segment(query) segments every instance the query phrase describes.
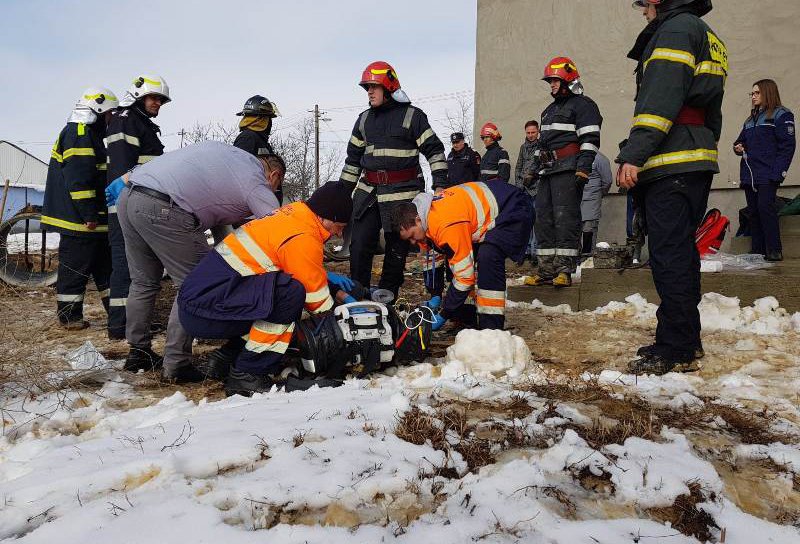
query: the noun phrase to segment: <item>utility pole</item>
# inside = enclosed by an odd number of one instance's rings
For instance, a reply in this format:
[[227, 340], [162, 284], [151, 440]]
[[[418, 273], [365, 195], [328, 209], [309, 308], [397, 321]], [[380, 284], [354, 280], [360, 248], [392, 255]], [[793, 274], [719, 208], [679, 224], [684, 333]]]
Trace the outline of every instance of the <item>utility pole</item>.
[[320, 130], [319, 126], [321, 121], [330, 121], [330, 119], [321, 117], [326, 113], [319, 110], [319, 106], [315, 103], [314, 110], [307, 110], [314, 115], [315, 146], [315, 187], [319, 189], [320, 183]]
[[184, 138], [186, 134], [186, 133], [185, 129], [181, 128], [182, 129], [178, 132], [178, 136], [179, 134], [181, 138], [180, 142], [180, 146], [181, 148], [184, 147]]

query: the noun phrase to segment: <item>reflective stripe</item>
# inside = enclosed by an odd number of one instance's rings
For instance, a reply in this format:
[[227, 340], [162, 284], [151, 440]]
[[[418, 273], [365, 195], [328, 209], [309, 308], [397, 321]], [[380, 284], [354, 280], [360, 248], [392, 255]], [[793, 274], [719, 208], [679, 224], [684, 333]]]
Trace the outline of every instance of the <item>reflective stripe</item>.
[[419, 157], [419, 149], [413, 149], [409, 150], [403, 149], [399, 149], [383, 148], [375, 149], [373, 145], [366, 148], [366, 154], [370, 154], [376, 157], [397, 157], [404, 158]]
[[77, 133], [80, 137], [81, 136], [85, 135], [85, 130], [86, 126], [85, 123], [78, 123], [77, 128]]
[[573, 124], [553, 123], [548, 125], [542, 125], [541, 130], [544, 131], [550, 130], [571, 131], [575, 131], [577, 126]]
[[261, 353], [268, 351], [279, 353], [285, 353], [288, 348], [295, 327], [294, 323], [288, 324], [276, 324], [259, 320], [254, 322], [248, 335], [245, 349], [252, 352]]
[[[496, 219], [499, 213], [499, 207], [495, 197], [486, 184], [482, 183], [476, 183], [472, 184], [466, 184], [461, 186], [466, 191], [476, 208], [478, 224], [477, 229], [472, 236], [473, 241], [482, 242], [486, 232], [494, 227]], [[475, 187], [480, 189], [489, 206], [488, 215], [475, 189]]]
[[695, 75], [706, 74], [720, 76], [725, 77], [727, 73], [724, 67], [720, 63], [712, 61], [703, 61], [697, 65], [695, 71]]
[[117, 101], [117, 99], [113, 94], [109, 93], [108, 94], [104, 93], [97, 93], [99, 94], [89, 95], [84, 95], [84, 99], [89, 100], [96, 100], [101, 97], [105, 100], [106, 99], [114, 101]]
[[135, 146], [140, 147], [140, 141], [138, 137], [132, 136], [121, 132], [109, 136], [104, 139], [104, 142], [106, 146], [110, 145], [112, 143], [123, 140], [128, 143]]
[[362, 148], [366, 146], [366, 142], [360, 139], [353, 135], [351, 135], [350, 139], [350, 143], [356, 146]]
[[494, 315], [504, 315], [505, 311], [505, 291], [483, 290], [479, 288], [476, 293], [476, 302], [478, 314], [479, 313]]
[[510, 160], [508, 159], [500, 159], [498, 162], [498, 164], [510, 164]]
[[434, 136], [434, 131], [430, 128], [429, 128], [423, 132], [420, 136], [420, 137], [416, 139], [417, 146], [421, 146], [426, 140], [432, 136]]
[[314, 314], [321, 313], [329, 310], [333, 307], [334, 303], [332, 297], [329, 296], [320, 306], [315, 309], [310, 311]]
[[96, 197], [96, 190], [84, 190], [82, 191], [70, 191], [70, 197], [74, 200], [88, 199]]
[[108, 226], [98, 224], [94, 230], [88, 229], [85, 224], [71, 222], [49, 216], [41, 215], [41, 222], [49, 225], [79, 232], [108, 232]]
[[364, 191], [368, 193], [372, 193], [376, 188], [375, 186], [365, 183], [361, 181], [358, 181], [356, 188], [356, 190], [360, 190]]
[[633, 119], [633, 127], [643, 127], [654, 128], [666, 133], [670, 131], [673, 125], [672, 121], [666, 118], [660, 116], [649, 114], [640, 114]]
[[480, 172], [482, 174], [490, 175], [499, 173], [499, 170], [487, 170], [481, 169]]
[[412, 190], [414, 191], [409, 191], [394, 193], [382, 194], [378, 194], [377, 199], [378, 202], [391, 202], [405, 200], [411, 200], [419, 194], [419, 190]]
[[63, 162], [63, 158], [60, 153], [57, 152], [56, 147], [54, 147], [51, 151], [51, 157], [59, 162]]
[[589, 143], [585, 143], [580, 145], [580, 151], [590, 151], [599, 152], [599, 148], [593, 144]]
[[253, 272], [260, 273], [279, 271], [279, 269], [261, 247], [256, 243], [245, 229], [239, 228], [234, 231], [233, 236], [241, 245], [254, 262], [255, 263], [245, 262], [251, 269], [253, 263], [261, 270], [257, 269]]
[[108, 213], [111, 214], [116, 214], [117, 212], [117, 206], [115, 205], [108, 207]]
[[433, 162], [429, 162], [430, 167], [432, 172], [440, 170], [447, 169], [447, 162], [445, 161], [437, 161]]
[[477, 306], [477, 313], [488, 315], [505, 315], [505, 306], [501, 307], [485, 306], [478, 303]]
[[327, 285], [324, 285], [322, 288], [314, 292], [308, 293], [306, 294], [305, 301], [307, 304], [311, 304], [321, 302], [330, 297], [330, 291]]
[[108, 169], [108, 167], [107, 163], [96, 164], [97, 170], [99, 170], [104, 171]]
[[110, 288], [109, 290], [108, 288], [101, 291], [99, 291], [99, 295], [101, 298], [105, 298], [109, 297], [110, 293]]
[[472, 285], [466, 284], [459, 280], [459, 278], [455, 277], [452, 280], [451, 285], [456, 289], [463, 292], [469, 291], [472, 289]]
[[472, 254], [471, 254], [466, 257], [460, 261], [451, 264], [451, 268], [455, 274], [462, 275], [462, 271], [463, 272], [473, 266], [474, 262]]
[[112, 307], [125, 307], [127, 304], [127, 297], [123, 297], [125, 298], [110, 298], [109, 301], [109, 305]]
[[404, 118], [402, 125], [404, 129], [410, 129], [411, 124], [414, 113], [414, 108], [409, 106], [406, 110]]
[[345, 181], [353, 182], [354, 183], [358, 181], [359, 177], [358, 175], [355, 175], [347, 172], [343, 170], [340, 176], [341, 179]]
[[65, 160], [73, 156], [95, 156], [95, 152], [93, 148], [89, 147], [90, 148], [72, 148], [64, 150], [61, 157]]
[[447, 160], [444, 154], [440, 153], [439, 153], [432, 155], [428, 160], [429, 163], [440, 162], [445, 162], [445, 164]]
[[585, 126], [580, 128], [576, 130], [577, 135], [580, 136], [590, 133], [598, 132], [602, 131], [599, 125], [588, 125], [590, 126]]
[[226, 244], [224, 240], [223, 242], [216, 246], [215, 250], [220, 254], [227, 263], [230, 266], [242, 276], [247, 276], [255, 274]]
[[343, 171], [358, 176], [361, 172], [361, 168], [359, 167], [354, 166], [346, 164], [345, 164], [343, 168]]
[[84, 300], [84, 294], [75, 294], [77, 295], [69, 294], [57, 294], [57, 302], [80, 302]]
[[537, 255], [542, 256], [546, 256], [555, 255], [556, 250], [553, 248], [537, 248]]
[[644, 63], [645, 69], [649, 63], [654, 60], [662, 60], [686, 64], [688, 66], [693, 70], [695, 69], [695, 58], [693, 54], [687, 51], [665, 48], [656, 48], [649, 59]]
[[553, 255], [560, 256], [579, 256], [580, 253], [578, 249], [555, 248], [553, 251]]
[[674, 152], [650, 157], [640, 169], [640, 171], [645, 171], [650, 169], [668, 165], [703, 161], [716, 162], [718, 157], [718, 151], [709, 149], [697, 149]]
[[143, 164], [148, 162], [152, 160], [158, 156], [156, 155], [140, 155], [137, 160], [138, 165], [139, 164]]

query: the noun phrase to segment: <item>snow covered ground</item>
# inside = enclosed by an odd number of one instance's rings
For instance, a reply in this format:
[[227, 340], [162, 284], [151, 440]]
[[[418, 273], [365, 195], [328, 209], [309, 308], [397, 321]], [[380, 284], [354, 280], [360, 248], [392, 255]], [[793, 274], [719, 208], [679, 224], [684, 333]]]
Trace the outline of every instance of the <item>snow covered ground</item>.
[[[800, 542], [800, 526], [781, 525], [747, 514], [737, 505], [722, 473], [691, 440], [690, 432], [665, 425], [650, 432], [648, 440], [633, 433], [620, 443], [596, 443], [581, 431], [614, 414], [594, 414], [586, 402], [555, 404], [530, 385], [551, 383], [554, 377], [534, 360], [524, 340], [501, 331], [461, 331], [444, 359], [398, 369], [369, 380], [349, 380], [344, 387], [194, 403], [180, 392], [147, 406], [123, 374], [110, 371], [111, 380], [94, 393], [74, 392], [3, 400], [3, 433], [0, 444], [0, 538], [24, 542], [366, 542], [524, 542], [548, 544], [693, 543], [702, 542], [663, 522], [680, 497], [694, 497], [693, 516], [707, 521], [709, 541], [735, 544]], [[770, 297], [744, 309], [735, 300], [707, 294], [701, 306], [705, 330], [736, 332], [739, 339], [730, 352], [753, 360], [716, 380], [693, 374], [638, 378], [611, 370], [582, 376], [583, 382], [610, 388], [612, 400], [632, 393], [660, 409], [682, 414], [712, 402], [736, 406], [753, 396], [784, 408], [768, 425], [776, 436], [800, 436], [791, 414], [799, 411], [800, 357], [789, 352], [780, 377], [759, 362], [764, 338], [791, 341], [800, 330], [800, 315], [788, 315]], [[764, 444], [739, 444], [732, 453], [743, 460], [769, 461], [780, 468], [780, 478], [773, 483], [775, 497], [790, 494], [800, 472], [798, 440]], [[585, 315], [651, 324], [656, 307], [635, 296]], [[535, 303], [528, 308], [560, 315], [570, 308], [547, 308]]]
[[[25, 246], [25, 237], [24, 233], [9, 234], [6, 240], [7, 248], [8, 253], [20, 253], [24, 252]], [[32, 253], [37, 252], [41, 249], [42, 241], [41, 233], [37, 232], [30, 232], [28, 239], [28, 251]], [[46, 248], [50, 250], [54, 250], [58, 248], [59, 242], [59, 233], [48, 232], [46, 235]]]

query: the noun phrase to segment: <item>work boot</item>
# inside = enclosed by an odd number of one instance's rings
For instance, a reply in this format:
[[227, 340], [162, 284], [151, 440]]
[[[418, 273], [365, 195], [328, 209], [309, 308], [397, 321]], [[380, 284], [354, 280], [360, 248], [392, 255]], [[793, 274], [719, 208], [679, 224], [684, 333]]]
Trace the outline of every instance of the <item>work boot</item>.
[[553, 283], [553, 278], [546, 278], [538, 274], [531, 276], [526, 276], [525, 281], [524, 279], [524, 284], [530, 286], [536, 286], [549, 285]]
[[204, 359], [200, 360], [196, 365], [197, 369], [204, 374], [207, 378], [222, 381], [229, 375], [230, 369], [245, 344], [243, 340], [239, 338], [235, 338], [230, 340], [224, 345], [207, 354]]
[[65, 330], [70, 331], [78, 331], [83, 330], [89, 327], [90, 325], [88, 321], [81, 319], [77, 320], [63, 321], [59, 323]]
[[126, 340], [125, 329], [108, 329], [108, 338], [113, 341], [120, 340]]
[[285, 386], [285, 392], [302, 391], [307, 390], [314, 386], [322, 388], [325, 387], [338, 387], [343, 385], [344, 381], [335, 379], [322, 377], [305, 379], [298, 378], [294, 376], [290, 376], [286, 379]]
[[256, 393], [260, 393], [269, 392], [275, 383], [269, 375], [255, 375], [247, 373], [231, 368], [225, 383], [225, 390], [226, 396], [240, 395], [249, 397]]
[[691, 372], [699, 370], [697, 362], [691, 355], [682, 357], [666, 357], [658, 354], [650, 353], [630, 362], [628, 366], [629, 373], [640, 375], [650, 374], [661, 375], [671, 372]]
[[[656, 347], [655, 343], [650, 345], [641, 347], [637, 350], [636, 354], [641, 357], [657, 353], [656, 352]], [[705, 354], [703, 347], [701, 346], [694, 349], [694, 358], [699, 359], [704, 358]]]
[[557, 275], [555, 279], [553, 279], [552, 283], [554, 287], [559, 288], [568, 287], [572, 285], [571, 274], [564, 272], [562, 272]]
[[163, 366], [163, 358], [154, 352], [149, 348], [139, 348], [131, 346], [130, 350], [124, 365], [124, 370], [132, 372], [138, 372], [139, 370], [152, 371], [159, 369]]
[[778, 250], [774, 251], [768, 251], [765, 256], [765, 260], [769, 262], [778, 262], [783, 261], [782, 251]]
[[189, 364], [174, 370], [170, 375], [164, 374], [163, 379], [171, 383], [176, 384], [197, 383], [205, 381], [206, 375], [192, 365]]

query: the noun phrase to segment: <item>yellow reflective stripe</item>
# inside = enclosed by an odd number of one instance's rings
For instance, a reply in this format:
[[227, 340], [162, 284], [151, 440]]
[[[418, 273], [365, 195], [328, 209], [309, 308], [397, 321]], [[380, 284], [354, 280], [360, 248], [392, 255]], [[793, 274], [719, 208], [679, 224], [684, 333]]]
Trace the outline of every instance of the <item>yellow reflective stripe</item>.
[[137, 160], [138, 165], [139, 164], [144, 164], [157, 157], [156, 155], [140, 155]]
[[216, 250], [223, 258], [227, 263], [230, 266], [242, 276], [250, 276], [255, 274], [227, 245], [224, 241], [216, 246]]
[[396, 193], [380, 194], [376, 197], [378, 202], [392, 202], [406, 200], [411, 200], [419, 194], [418, 189], [413, 191], [409, 191]]
[[649, 114], [640, 114], [633, 119], [633, 127], [644, 127], [657, 129], [665, 133], [669, 133], [673, 125], [673, 122], [666, 118], [660, 116]]
[[350, 139], [350, 143], [356, 146], [357, 147], [364, 147], [366, 146], [366, 142], [358, 138], [354, 135], [351, 135]]
[[420, 146], [429, 138], [434, 135], [433, 129], [429, 128], [428, 129], [424, 131], [416, 141], [417, 145]]
[[160, 87], [162, 85], [162, 81], [149, 79], [143, 76], [140, 76], [140, 77], [133, 80], [134, 85], [136, 82], [137, 84], [140, 79], [145, 82], [152, 85], [156, 85]]
[[88, 147], [90, 148], [72, 148], [64, 150], [62, 154], [63, 159], [65, 160], [70, 157], [75, 156], [95, 156], [94, 148]]
[[418, 149], [407, 150], [403, 149], [393, 149], [387, 148], [375, 149], [374, 146], [367, 146], [365, 153], [370, 154], [376, 157], [396, 157], [405, 158], [418, 157], [419, 153]]
[[96, 197], [96, 190], [84, 190], [82, 191], [70, 191], [70, 195], [73, 200], [87, 199]]
[[695, 71], [695, 75], [705, 74], [725, 77], [727, 74], [725, 69], [720, 63], [712, 61], [703, 61], [697, 65]]
[[652, 60], [662, 60], [686, 64], [688, 66], [693, 70], [695, 69], [695, 58], [693, 54], [689, 52], [681, 50], [665, 48], [656, 48], [650, 57], [645, 63], [645, 68]]
[[98, 224], [96, 228], [93, 231], [87, 228], [85, 224], [71, 222], [44, 215], [41, 218], [41, 222], [47, 224], [58, 227], [79, 232], [108, 232], [108, 226]]
[[105, 138], [105, 142], [106, 146], [107, 146], [118, 141], [124, 141], [132, 145], [136, 146], [140, 146], [140, 141], [138, 137], [133, 136], [119, 132], [121, 133], [116, 133]]
[[330, 296], [330, 291], [327, 284], [320, 289], [316, 291], [310, 293], [306, 293], [305, 302], [308, 303], [315, 303], [323, 301]]
[[677, 164], [702, 161], [717, 162], [718, 153], [716, 150], [706, 149], [696, 149], [674, 152], [650, 157], [640, 170], [643, 171], [658, 167]]
[[257, 263], [267, 272], [273, 272], [279, 270], [279, 269], [264, 251], [252, 238], [246, 230], [239, 228], [234, 231], [234, 235], [244, 248]]
[[109, 100], [117, 101], [117, 97], [112, 94], [98, 93], [99, 94], [89, 95], [84, 95], [84, 99], [89, 100], [97, 100], [97, 99], [102, 97]]
[[85, 129], [86, 125], [83, 123], [78, 123], [77, 129], [77, 133], [80, 137], [81, 136], [85, 135]]
[[98, 171], [99, 170], [107, 170], [108, 168], [108, 167], [107, 163], [101, 163], [96, 165]]
[[63, 158], [61, 154], [57, 152], [55, 146], [51, 152], [51, 157], [59, 162], [63, 162]]

